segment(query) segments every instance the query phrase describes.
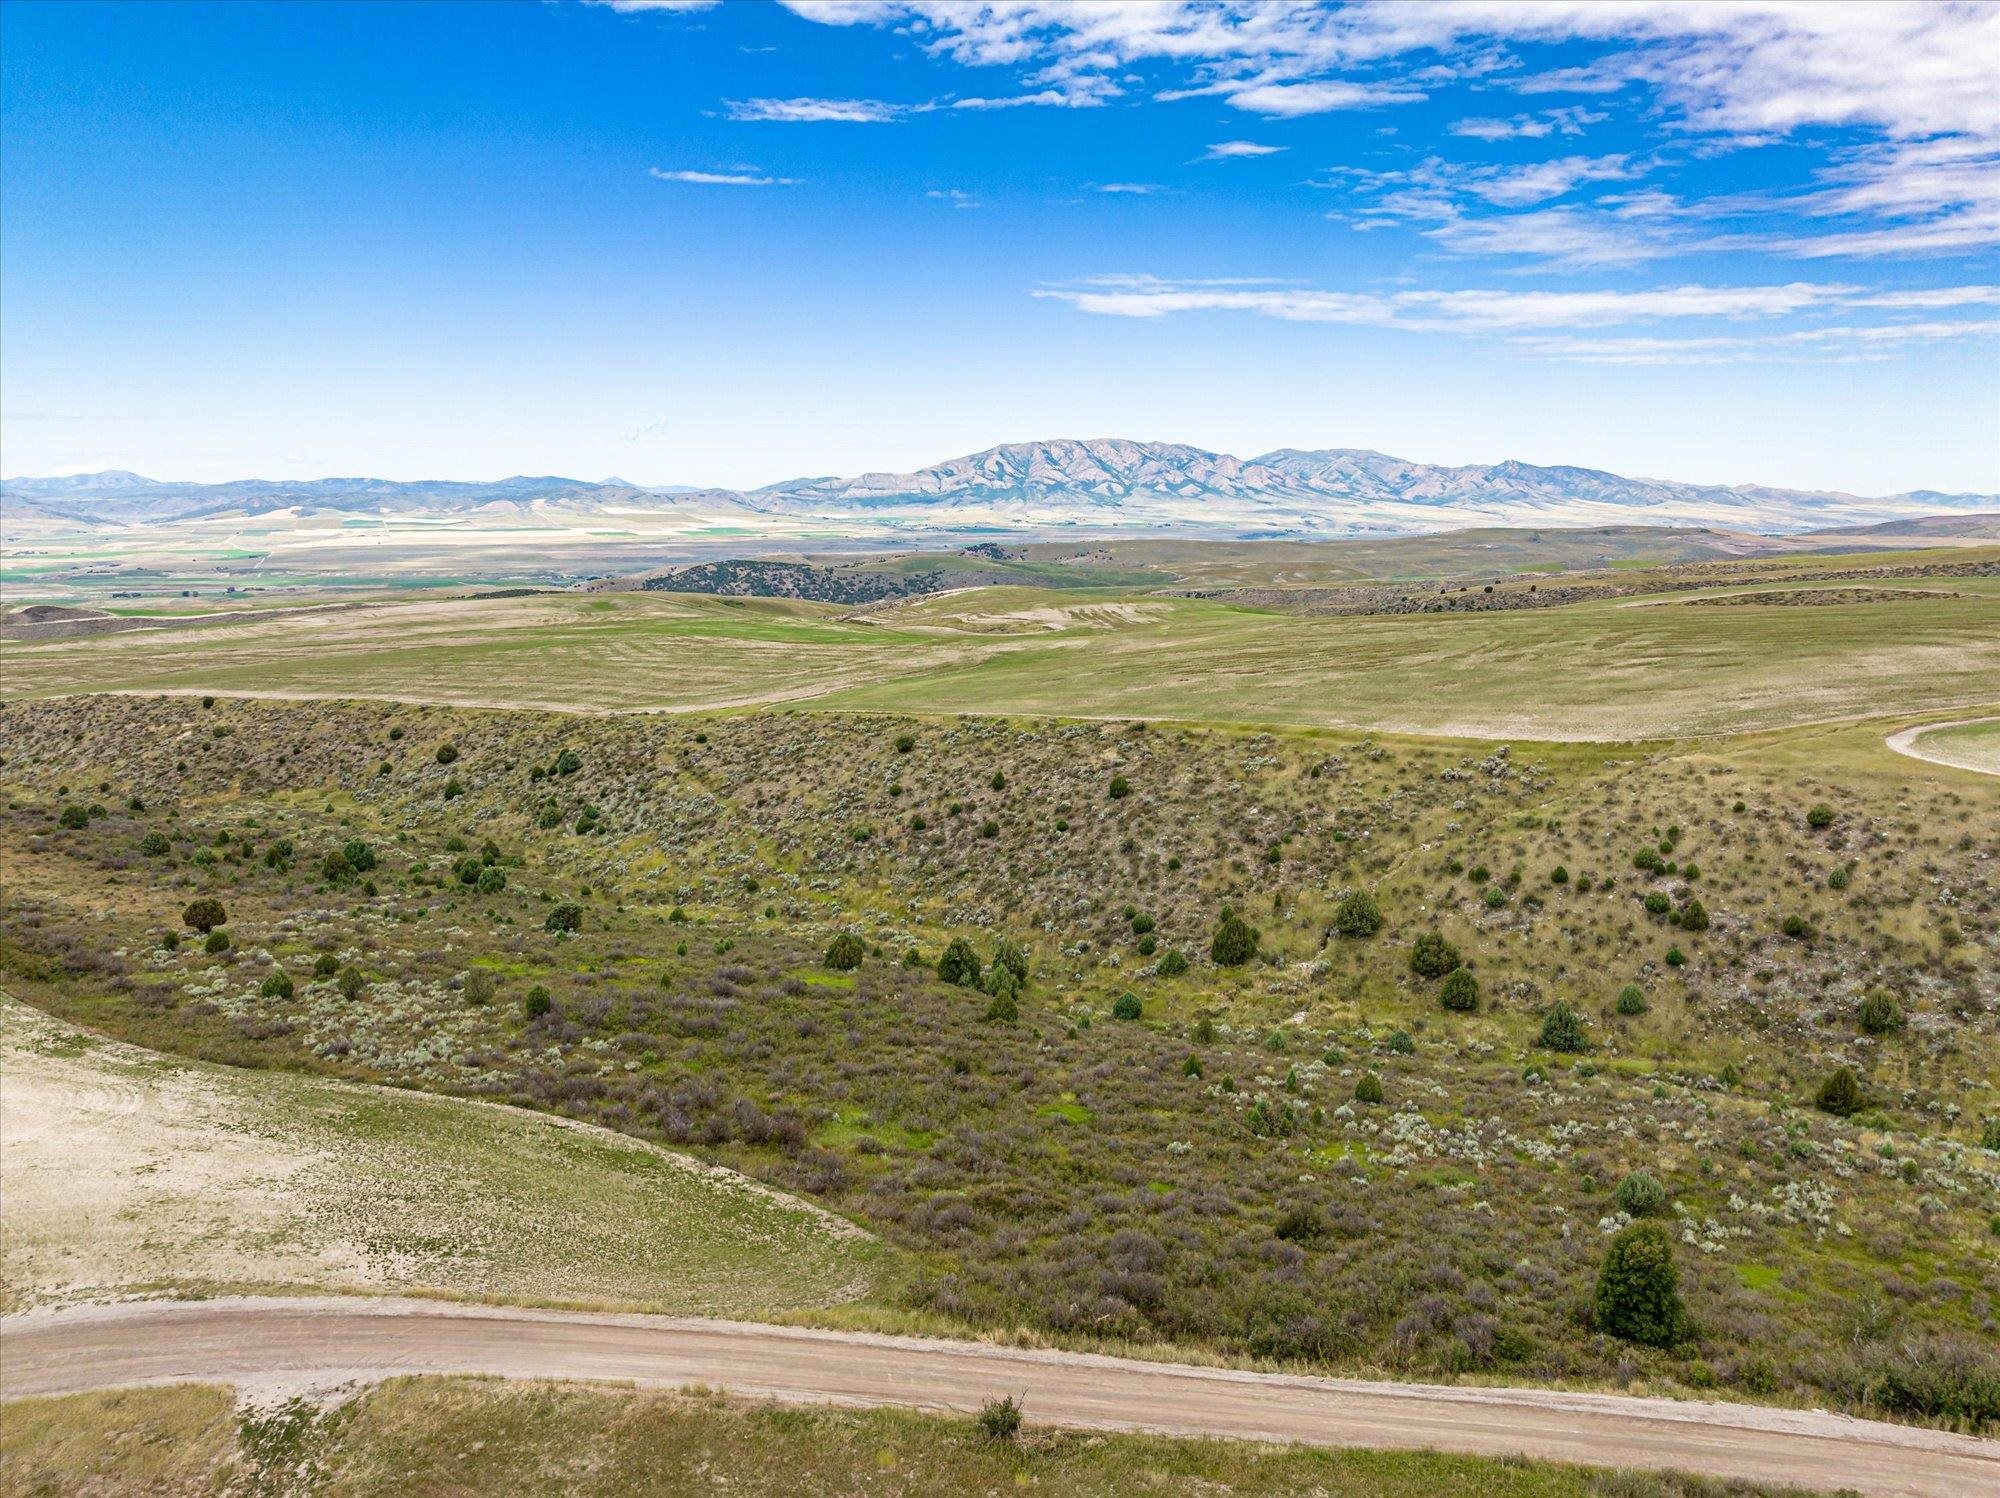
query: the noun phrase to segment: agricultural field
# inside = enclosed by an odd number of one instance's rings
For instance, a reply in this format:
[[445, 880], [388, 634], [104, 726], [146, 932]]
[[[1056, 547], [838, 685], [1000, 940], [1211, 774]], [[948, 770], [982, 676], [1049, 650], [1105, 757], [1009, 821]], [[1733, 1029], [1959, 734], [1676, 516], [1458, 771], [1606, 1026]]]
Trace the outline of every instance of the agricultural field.
[[1336, 1492], [1354, 1498], [1425, 1498], [1442, 1491], [1476, 1492], [1502, 1498], [1753, 1498], [1792, 1490], [1666, 1474], [1602, 1471], [1523, 1460], [1498, 1461], [1430, 1453], [1317, 1450], [1246, 1443], [1026, 1430], [1017, 1441], [993, 1441], [972, 1420], [886, 1410], [791, 1409], [732, 1400], [699, 1390], [669, 1393], [454, 1378], [395, 1379], [345, 1402], [241, 1408], [227, 1389], [186, 1385], [14, 1402], [0, 1436], [11, 1492], [39, 1495], [89, 1490], [180, 1494], [267, 1488], [341, 1495], [466, 1493], [605, 1494], [703, 1490], [711, 1486], [811, 1494], [951, 1495], [1019, 1490], [1088, 1495], [1200, 1490], [1252, 1495]]
[[[1891, 752], [1895, 718], [1677, 741], [1456, 740], [1345, 731], [850, 711], [598, 715], [213, 695], [17, 700], [0, 715], [1, 983], [22, 1000], [104, 1035], [194, 1059], [512, 1103], [686, 1151], [820, 1203], [880, 1237], [901, 1266], [858, 1301], [794, 1314], [842, 1326], [928, 1330], [1325, 1370], [1706, 1392], [1979, 1426], [2000, 1416], [2000, 840], [2000, 781]], [[1663, 1227], [1687, 1314], [1653, 1339], [1611, 1334], [1595, 1289], [1611, 1240], [1636, 1221]], [[1867, 652], [1841, 606], [1769, 610], [1772, 621], [1843, 628], [1850, 687]], [[747, 610], [760, 629], [866, 630], [788, 603]], [[1606, 619], [1727, 621], [1763, 610], [1607, 606]], [[1429, 629], [1548, 624], [1558, 610], [1424, 622]], [[728, 617], [714, 601], [644, 599], [621, 607]], [[942, 604], [990, 609], [991, 593], [916, 605], [949, 642]], [[1924, 651], [1922, 623], [1871, 648]], [[533, 685], [564, 678], [559, 647]], [[1953, 636], [1961, 663], [1992, 646]], [[1238, 680], [1245, 715], [1267, 699]]]
[[[2000, 671], [2000, 559], [1969, 551], [1919, 554], [1928, 562], [1814, 558], [1813, 582], [1786, 573], [1798, 559], [1644, 573], [1652, 592], [1593, 584], [1563, 606], [1528, 606], [1544, 584], [1523, 580], [1434, 591], [1397, 589], [1358, 612], [1315, 613], [1315, 590], [1263, 586], [1250, 601], [1119, 587], [986, 587], [850, 607], [792, 599], [635, 592], [417, 596], [334, 609], [270, 609], [242, 619], [62, 639], [9, 641], [2, 693], [11, 701], [87, 690], [332, 697], [591, 711], [692, 711], [808, 704], [817, 709], [927, 714], [960, 712], [1332, 727], [1483, 738], [1618, 740], [1749, 732], [1832, 720], [1989, 707]], [[1696, 606], [1733, 596], [1733, 607]]]

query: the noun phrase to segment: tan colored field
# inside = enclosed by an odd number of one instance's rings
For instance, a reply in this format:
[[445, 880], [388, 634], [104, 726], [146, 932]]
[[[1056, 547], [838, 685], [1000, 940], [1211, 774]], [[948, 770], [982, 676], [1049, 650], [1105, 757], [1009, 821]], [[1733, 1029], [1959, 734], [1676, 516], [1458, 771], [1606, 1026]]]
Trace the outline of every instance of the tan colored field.
[[7, 1083], [0, 1095], [0, 1219], [6, 1231], [0, 1265], [8, 1307], [248, 1285], [357, 1289], [431, 1289], [515, 1299], [619, 1303], [738, 1314], [850, 1300], [873, 1285], [880, 1250], [853, 1225], [741, 1177], [610, 1132], [490, 1106], [269, 1072], [243, 1072], [179, 1060], [92, 1036], [8, 998], [0, 998], [0, 1047]]

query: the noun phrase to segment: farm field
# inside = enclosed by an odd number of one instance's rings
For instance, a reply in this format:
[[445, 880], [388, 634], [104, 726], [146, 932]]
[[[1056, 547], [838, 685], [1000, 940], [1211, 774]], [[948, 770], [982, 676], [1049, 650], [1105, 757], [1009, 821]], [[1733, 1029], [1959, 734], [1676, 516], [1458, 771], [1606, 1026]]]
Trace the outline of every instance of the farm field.
[[9, 701], [82, 691], [258, 694], [600, 711], [689, 711], [784, 706], [926, 714], [966, 712], [1334, 727], [1492, 738], [1626, 740], [1751, 731], [1884, 714], [1940, 713], [1989, 705], [2000, 673], [2000, 578], [1955, 576], [1876, 581], [1809, 608], [1782, 605], [1819, 587], [1757, 584], [1772, 599], [1703, 608], [1699, 590], [1454, 614], [1388, 613], [1332, 616], [1127, 590], [983, 588], [856, 610], [789, 600], [639, 593], [429, 598], [99, 637], [6, 643], [3, 691]]
[[206, 1295], [242, 1286], [437, 1291], [543, 1302], [612, 1303], [728, 1315], [765, 1314], [857, 1297], [873, 1286], [883, 1255], [847, 1222], [627, 1137], [516, 1112], [270, 1070], [245, 1072], [161, 1055], [89, 1035], [11, 999], [0, 998], [0, 1056], [7, 1082], [0, 1104], [0, 1193], [7, 1205], [0, 1283], [7, 1309], [146, 1294]]
[[[35, 1007], [163, 1053], [509, 1102], [684, 1150], [822, 1203], [873, 1231], [909, 1266], [856, 1302], [800, 1313], [833, 1325], [968, 1334], [1362, 1373], [1715, 1393], [1980, 1426], [2000, 1413], [2000, 1265], [1999, 781], [1891, 752], [1892, 719], [1685, 741], [1574, 743], [974, 716], [945, 719], [851, 712], [596, 716], [347, 702], [97, 696], [10, 703], [0, 715], [0, 851], [11, 872], [0, 937], [5, 987]], [[1591, 1296], [1608, 1240], [1641, 1220], [1667, 1227], [1690, 1320], [1659, 1349], [1606, 1334]]]

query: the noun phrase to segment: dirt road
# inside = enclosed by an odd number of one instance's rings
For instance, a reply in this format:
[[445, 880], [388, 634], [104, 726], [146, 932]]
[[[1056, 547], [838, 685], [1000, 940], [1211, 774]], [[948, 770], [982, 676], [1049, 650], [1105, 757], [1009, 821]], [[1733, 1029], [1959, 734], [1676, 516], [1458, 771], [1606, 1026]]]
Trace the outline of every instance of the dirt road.
[[1924, 724], [1901, 730], [1885, 739], [1885, 746], [1895, 752], [1916, 759], [1991, 775], [2000, 775], [2000, 757], [1993, 749], [1983, 752], [1975, 748], [1957, 747], [1940, 752], [1938, 745], [1925, 745], [1925, 737], [1952, 729], [1968, 727], [1993, 721], [1983, 718]]
[[2000, 1493], [2000, 1443], [1827, 1414], [1550, 1391], [1384, 1384], [1260, 1374], [964, 1343], [677, 1318], [536, 1311], [387, 1299], [238, 1299], [32, 1311], [0, 1322], [0, 1395], [12, 1397], [185, 1380], [229, 1382], [269, 1395], [411, 1373], [471, 1373], [627, 1382], [672, 1387], [698, 1382], [745, 1396], [789, 1401], [969, 1410], [1000, 1394], [1024, 1395], [1028, 1418], [1065, 1426], [1334, 1445], [1416, 1448], [1652, 1468], [1886, 1495]]

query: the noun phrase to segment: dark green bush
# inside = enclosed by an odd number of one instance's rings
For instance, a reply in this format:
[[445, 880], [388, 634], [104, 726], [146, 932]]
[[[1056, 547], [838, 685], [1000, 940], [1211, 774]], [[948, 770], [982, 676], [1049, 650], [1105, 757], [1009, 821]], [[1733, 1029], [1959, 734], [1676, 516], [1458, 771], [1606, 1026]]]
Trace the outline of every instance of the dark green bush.
[[1588, 1049], [1588, 1041], [1581, 1018], [1568, 1003], [1559, 1001], [1548, 1011], [1540, 1032], [1539, 1043], [1543, 1048], [1570, 1054], [1582, 1053]]
[[1383, 916], [1376, 898], [1369, 890], [1357, 888], [1344, 895], [1335, 906], [1332, 921], [1334, 931], [1341, 936], [1351, 938], [1363, 938], [1374, 935], [1383, 925]]
[[440, 765], [451, 765], [459, 758], [459, 751], [454, 743], [448, 741], [439, 745], [435, 752], [435, 762]]
[[913, 751], [917, 741], [913, 735], [905, 733], [897, 736], [894, 742], [894, 749], [899, 754], [908, 754]]
[[1835, 818], [1835, 812], [1831, 806], [1824, 802], [1813, 805], [1809, 810], [1806, 818], [1808, 826], [1816, 830], [1823, 829], [1831, 824]]
[[355, 878], [355, 871], [343, 852], [337, 849], [327, 853], [322, 861], [320, 872], [322, 879], [329, 884], [340, 886], [350, 883]]
[[1793, 914], [1784, 918], [1781, 929], [1785, 936], [1791, 939], [1803, 942], [1811, 939], [1815, 933], [1812, 925], [1804, 916]]
[[991, 966], [1009, 971], [1018, 985], [1025, 988], [1029, 977], [1029, 962], [1024, 949], [1017, 943], [1008, 938], [1002, 937], [995, 941]]
[[472, 968], [463, 976], [462, 993], [467, 1003], [479, 1007], [484, 1007], [492, 1002], [497, 992], [497, 981], [492, 971], [484, 968]]
[[1687, 1316], [1678, 1292], [1678, 1279], [1670, 1236], [1659, 1223], [1639, 1222], [1625, 1228], [1613, 1237], [1602, 1262], [1596, 1286], [1595, 1305], [1598, 1329], [1625, 1340], [1649, 1346], [1668, 1347], [1684, 1339], [1688, 1330]]
[[1409, 962], [1412, 971], [1421, 977], [1432, 978], [1441, 977], [1462, 965], [1460, 955], [1456, 948], [1437, 932], [1428, 932], [1419, 936], [1413, 945]]
[[1850, 1067], [1842, 1066], [1825, 1078], [1815, 1094], [1814, 1104], [1820, 1110], [1838, 1117], [1848, 1117], [1860, 1111], [1865, 1105], [1865, 1097], [1857, 1077]]
[[1682, 929], [1692, 932], [1700, 932], [1708, 929], [1711, 920], [1702, 902], [1697, 899], [1690, 899], [1679, 913], [1678, 922]]
[[342, 970], [337, 981], [338, 989], [344, 998], [351, 1001], [358, 997], [367, 986], [365, 976], [355, 967], [350, 965]]
[[1129, 991], [1121, 994], [1114, 1004], [1112, 1012], [1114, 1018], [1123, 1021], [1139, 1020], [1143, 1014], [1143, 1004], [1137, 996]]
[[1127, 778], [1122, 775], [1114, 775], [1109, 782], [1108, 792], [1109, 798], [1114, 800], [1126, 798], [1130, 793], [1130, 786]]
[[1142, 912], [1133, 914], [1130, 918], [1130, 925], [1134, 934], [1142, 936], [1155, 930], [1155, 919], [1150, 915]]
[[164, 833], [157, 831], [147, 833], [139, 844], [139, 850], [144, 856], [155, 857], [164, 856], [171, 851], [171, 842]]
[[[987, 1022], [1011, 1024], [1019, 1020], [1018, 1000], [1015, 989], [1010, 987], [1006, 991], [994, 994], [985, 1012], [984, 1018]], [[993, 972], [1004, 973], [1007, 969], [997, 968]]]
[[1632, 1016], [1641, 1015], [1647, 1012], [1649, 1007], [1643, 990], [1637, 984], [1628, 984], [1620, 990], [1615, 1002], [1615, 1011], [1621, 1015]]
[[528, 1020], [533, 1021], [549, 1014], [553, 1007], [552, 995], [545, 986], [538, 984], [532, 986], [524, 997], [522, 1005], [524, 1015]]
[[1178, 949], [1169, 949], [1160, 959], [1156, 966], [1158, 976], [1170, 978], [1182, 975], [1188, 970], [1188, 960]]
[[1443, 1008], [1457, 1012], [1471, 1012], [1477, 1010], [1479, 998], [1479, 986], [1471, 971], [1460, 966], [1448, 974], [1439, 992], [1439, 1001]]
[[1256, 954], [1260, 935], [1229, 907], [1224, 907], [1221, 918], [1211, 944], [1211, 958], [1218, 966], [1235, 967], [1245, 964]]
[[825, 954], [824, 965], [835, 971], [850, 971], [858, 968], [862, 963], [866, 954], [865, 946], [859, 937], [849, 932], [841, 932], [833, 939]]
[[90, 819], [87, 809], [83, 804], [73, 802], [63, 807], [57, 819], [58, 826], [64, 829], [75, 830], [87, 827]]
[[1365, 1072], [1356, 1082], [1353, 1093], [1354, 1100], [1362, 1104], [1377, 1105], [1384, 1101], [1384, 1089], [1379, 1076], [1372, 1072]]
[[230, 950], [231, 940], [226, 930], [218, 928], [208, 932], [203, 942], [203, 951], [211, 956]]
[[979, 1428], [987, 1439], [997, 1441], [1012, 1441], [1018, 1436], [1022, 1421], [1022, 1406], [1020, 1400], [1010, 1396], [985, 1402], [977, 1417]]
[[982, 970], [980, 959], [969, 943], [962, 938], [953, 938], [938, 961], [937, 973], [940, 980], [952, 986], [977, 986]]
[[294, 980], [281, 970], [267, 975], [260, 985], [259, 993], [265, 998], [290, 999], [295, 991]]
[[567, 776], [577, 773], [582, 768], [583, 760], [575, 750], [565, 749], [557, 757], [552, 766], [553, 773], [559, 776]]
[[1901, 1030], [1905, 1022], [1903, 1011], [1895, 998], [1884, 990], [1876, 989], [1867, 995], [1858, 1009], [1858, 1021], [1861, 1029], [1871, 1035], [1879, 1036]]
[[580, 906], [574, 903], [561, 903], [552, 908], [545, 919], [544, 930], [552, 934], [565, 934], [577, 932], [582, 926], [582, 911]]
[[487, 866], [480, 871], [476, 881], [476, 889], [483, 894], [496, 894], [506, 889], [507, 877], [502, 869], [492, 866]]
[[191, 902], [185, 907], [182, 917], [183, 923], [198, 932], [207, 933], [226, 923], [227, 918], [222, 903], [211, 897], [202, 897]]

